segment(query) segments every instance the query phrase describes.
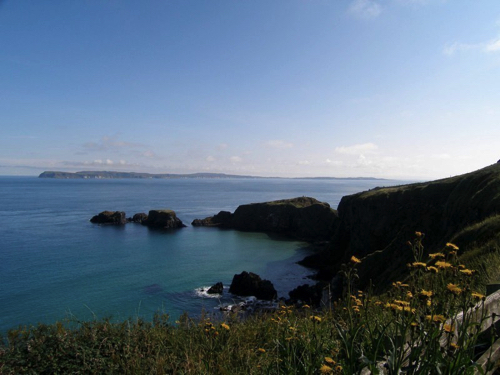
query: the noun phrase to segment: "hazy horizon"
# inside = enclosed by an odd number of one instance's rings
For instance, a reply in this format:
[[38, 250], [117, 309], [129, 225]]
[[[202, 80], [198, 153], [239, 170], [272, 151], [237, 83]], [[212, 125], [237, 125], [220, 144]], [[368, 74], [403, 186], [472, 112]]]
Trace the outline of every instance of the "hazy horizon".
[[432, 180], [474, 171], [500, 160], [500, 1], [489, 0], [480, 2], [439, 0], [289, 0], [240, 2], [231, 0], [203, 1], [73, 1], [55, 0], [51, 2], [0, 0], [0, 175], [37, 175], [46, 170], [58, 171], [107, 170], [131, 172], [188, 174], [205, 172], [270, 177], [368, 177], [407, 180]]

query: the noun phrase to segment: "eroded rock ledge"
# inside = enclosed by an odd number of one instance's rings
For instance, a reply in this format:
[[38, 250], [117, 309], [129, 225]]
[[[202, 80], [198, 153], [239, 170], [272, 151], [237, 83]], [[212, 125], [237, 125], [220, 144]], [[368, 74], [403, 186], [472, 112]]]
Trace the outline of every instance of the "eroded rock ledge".
[[280, 200], [268, 202], [241, 205], [232, 213], [223, 210], [216, 215], [202, 219], [197, 219], [192, 222], [193, 226], [217, 227], [247, 231], [259, 231], [279, 233], [299, 239], [310, 241], [329, 241], [333, 228], [338, 218], [337, 211], [332, 209], [328, 204], [309, 197], [299, 197], [297, 198]]

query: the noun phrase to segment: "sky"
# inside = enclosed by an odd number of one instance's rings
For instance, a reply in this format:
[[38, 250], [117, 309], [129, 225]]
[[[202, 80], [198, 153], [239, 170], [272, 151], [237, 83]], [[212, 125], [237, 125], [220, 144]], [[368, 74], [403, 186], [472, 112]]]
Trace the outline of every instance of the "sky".
[[206, 172], [279, 177], [371, 177], [430, 180], [469, 172], [497, 162], [500, 157], [500, 0], [83, 0], [0, 0], [0, 175], [36, 175], [46, 170], [70, 171], [99, 170], [174, 173]]

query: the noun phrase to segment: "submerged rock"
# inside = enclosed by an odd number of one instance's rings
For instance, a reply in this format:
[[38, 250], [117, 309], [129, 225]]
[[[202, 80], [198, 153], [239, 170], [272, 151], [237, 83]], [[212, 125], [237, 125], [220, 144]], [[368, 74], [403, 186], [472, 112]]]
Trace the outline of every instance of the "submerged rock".
[[98, 224], [109, 224], [122, 225], [126, 223], [126, 216], [125, 212], [121, 211], [104, 211], [94, 216], [90, 219], [90, 222]]
[[249, 272], [244, 271], [240, 274], [234, 275], [229, 291], [231, 293], [240, 296], [254, 296], [259, 299], [268, 300], [272, 300], [277, 298], [277, 293], [273, 285], [269, 280], [265, 280], [261, 279], [259, 275]]
[[179, 228], [185, 227], [181, 220], [177, 218], [176, 214], [173, 210], [166, 209], [162, 210], [150, 210], [147, 219], [141, 223], [149, 227], [166, 229]]
[[210, 287], [207, 291], [208, 294], [222, 294], [223, 292], [223, 283], [221, 282], [219, 282]]

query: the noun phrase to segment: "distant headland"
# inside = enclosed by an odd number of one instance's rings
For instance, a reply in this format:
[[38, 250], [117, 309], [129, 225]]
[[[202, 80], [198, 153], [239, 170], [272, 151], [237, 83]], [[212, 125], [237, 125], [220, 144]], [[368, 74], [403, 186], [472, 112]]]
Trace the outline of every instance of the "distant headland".
[[[181, 174], [155, 174], [135, 172], [101, 171], [87, 171], [73, 172], [51, 171], [46, 171], [37, 176], [40, 178], [71, 179], [168, 179], [191, 178], [227, 179], [228, 178], [260, 179], [265, 178], [284, 178], [282, 177], [269, 177], [242, 175], [236, 175], [220, 173], [203, 173]], [[337, 180], [384, 180], [380, 178], [368, 177], [299, 177], [302, 179], [314, 179]]]

